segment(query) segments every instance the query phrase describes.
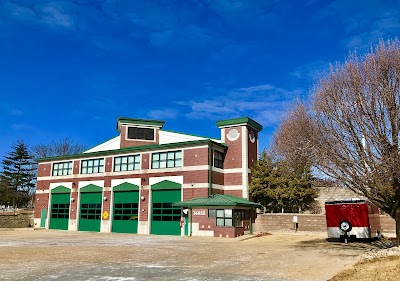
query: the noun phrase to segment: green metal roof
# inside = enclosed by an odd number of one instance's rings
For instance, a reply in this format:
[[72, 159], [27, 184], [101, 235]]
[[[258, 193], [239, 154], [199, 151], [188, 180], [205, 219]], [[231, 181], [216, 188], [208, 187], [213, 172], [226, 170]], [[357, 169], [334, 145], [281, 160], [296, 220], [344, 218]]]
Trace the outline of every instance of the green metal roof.
[[138, 146], [127, 147], [113, 150], [100, 151], [85, 153], [70, 155], [54, 157], [44, 158], [38, 159], [35, 161], [40, 162], [51, 161], [55, 160], [78, 159], [93, 157], [99, 157], [109, 155], [120, 154], [125, 152], [129, 153], [130, 152], [151, 151], [155, 150], [172, 149], [178, 149], [182, 147], [202, 145], [203, 144], [214, 145], [219, 146], [225, 149], [227, 148], [227, 145], [223, 143], [219, 143], [209, 139], [199, 140], [183, 142], [172, 143], [164, 144], [157, 144]]
[[226, 120], [221, 120], [216, 122], [217, 126], [220, 127], [235, 125], [242, 124], [247, 124], [259, 131], [260, 131], [263, 129], [262, 125], [252, 119], [248, 117], [244, 117], [242, 118], [238, 118]]
[[117, 121], [117, 130], [119, 131], [120, 126], [118, 125], [121, 123], [128, 124], [145, 125], [152, 126], [160, 128], [162, 128], [165, 122], [166, 121], [158, 120], [151, 120], [139, 119], [123, 117], [119, 117]]
[[203, 197], [195, 198], [185, 201], [177, 202], [173, 204], [173, 206], [180, 207], [224, 207], [228, 206], [235, 207], [245, 207], [262, 208], [261, 204], [249, 201], [245, 198], [241, 198], [230, 195], [214, 194], [216, 195], [211, 195], [207, 197]]

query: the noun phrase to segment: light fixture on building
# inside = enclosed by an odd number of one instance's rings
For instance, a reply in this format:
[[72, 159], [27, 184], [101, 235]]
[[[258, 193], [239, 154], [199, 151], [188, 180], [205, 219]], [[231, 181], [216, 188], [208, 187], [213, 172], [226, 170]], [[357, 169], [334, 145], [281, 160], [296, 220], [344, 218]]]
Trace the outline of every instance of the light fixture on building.
[[74, 202], [74, 198], [71, 198], [70, 201], [73, 202]]
[[140, 197], [141, 201], [144, 201], [146, 199], [144, 198], [146, 197], [142, 196]]
[[102, 198], [105, 200], [103, 201], [107, 201], [107, 197]]

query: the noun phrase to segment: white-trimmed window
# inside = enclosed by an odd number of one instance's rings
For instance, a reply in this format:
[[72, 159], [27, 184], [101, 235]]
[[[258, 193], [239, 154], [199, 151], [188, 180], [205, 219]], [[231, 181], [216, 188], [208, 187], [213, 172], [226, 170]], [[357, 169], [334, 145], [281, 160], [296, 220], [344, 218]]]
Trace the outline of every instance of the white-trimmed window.
[[166, 168], [181, 167], [182, 165], [182, 151], [171, 151], [169, 152], [153, 153], [152, 156], [152, 167], [153, 169]]
[[81, 160], [81, 174], [87, 174], [98, 173], [102, 173], [104, 170], [104, 158], [98, 158], [100, 159], [95, 159]]
[[148, 128], [132, 127], [128, 127], [127, 132], [127, 139], [138, 140], [142, 140], [153, 141], [155, 138], [155, 130], [152, 128]]
[[140, 168], [140, 155], [128, 155], [130, 156], [126, 156], [116, 157], [114, 159], [114, 172], [125, 171], [139, 170]]
[[232, 215], [232, 209], [217, 209], [216, 212], [216, 225], [219, 226], [233, 226]]
[[72, 161], [67, 161], [69, 162], [63, 162], [53, 163], [52, 176], [58, 176], [67, 175], [71, 175], [72, 173]]

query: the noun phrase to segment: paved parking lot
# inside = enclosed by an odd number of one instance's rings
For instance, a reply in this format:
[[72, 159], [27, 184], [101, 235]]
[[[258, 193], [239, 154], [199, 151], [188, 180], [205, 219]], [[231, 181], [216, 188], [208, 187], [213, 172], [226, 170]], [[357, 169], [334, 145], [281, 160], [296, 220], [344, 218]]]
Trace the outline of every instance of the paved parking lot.
[[176, 280], [188, 281], [223, 280], [326, 280], [345, 268], [349, 267], [355, 262], [358, 255], [369, 250], [368, 246], [355, 244], [348, 246], [338, 243], [329, 243], [324, 240], [325, 234], [275, 234], [241, 241], [241, 239], [138, 235], [40, 230], [30, 231], [0, 231], [0, 252], [2, 256], [0, 267], [1, 280], [103, 280], [107, 281]]

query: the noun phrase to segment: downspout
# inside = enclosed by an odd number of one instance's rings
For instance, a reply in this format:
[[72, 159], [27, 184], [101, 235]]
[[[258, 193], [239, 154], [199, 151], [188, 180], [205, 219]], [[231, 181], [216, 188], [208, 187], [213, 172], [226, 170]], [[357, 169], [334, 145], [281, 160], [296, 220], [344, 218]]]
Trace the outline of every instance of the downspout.
[[209, 159], [208, 164], [209, 162], [208, 180], [208, 196], [211, 196], [213, 194], [212, 189], [212, 167], [213, 157], [212, 148], [212, 144], [209, 144], [208, 149]]

